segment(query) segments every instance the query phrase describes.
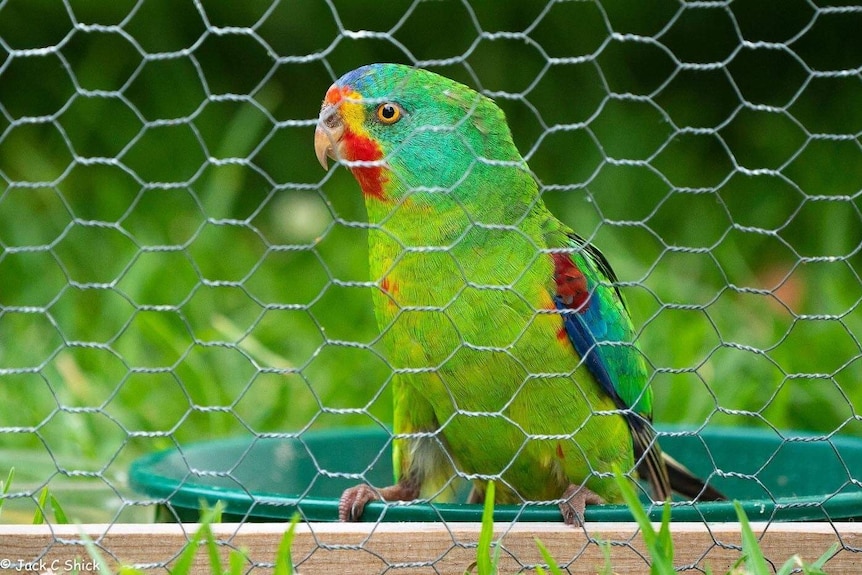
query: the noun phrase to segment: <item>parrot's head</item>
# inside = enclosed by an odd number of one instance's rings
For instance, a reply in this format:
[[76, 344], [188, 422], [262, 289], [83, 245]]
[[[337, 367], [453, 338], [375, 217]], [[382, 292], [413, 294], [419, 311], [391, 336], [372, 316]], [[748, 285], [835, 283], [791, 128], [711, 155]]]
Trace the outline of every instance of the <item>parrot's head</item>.
[[428, 71], [397, 64], [372, 64], [354, 70], [341, 77], [327, 90], [320, 114], [314, 141], [317, 158], [325, 170], [328, 158], [342, 161], [350, 168], [359, 183], [367, 201], [387, 202], [398, 200], [417, 190], [451, 192], [457, 188], [476, 189], [463, 184], [490, 166], [523, 166], [523, 160], [513, 143], [503, 112], [493, 101], [462, 84]]

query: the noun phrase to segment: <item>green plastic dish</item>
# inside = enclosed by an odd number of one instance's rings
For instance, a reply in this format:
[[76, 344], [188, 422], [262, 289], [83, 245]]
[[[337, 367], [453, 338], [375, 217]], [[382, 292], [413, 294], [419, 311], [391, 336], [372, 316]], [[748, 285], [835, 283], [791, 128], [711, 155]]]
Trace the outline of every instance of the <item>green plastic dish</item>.
[[[392, 483], [391, 436], [384, 429], [341, 429], [307, 432], [297, 436], [239, 438], [198, 443], [145, 456], [132, 463], [129, 482], [134, 489], [153, 498], [173, 511], [170, 515], [184, 521], [196, 520], [202, 501], [212, 505], [221, 500], [225, 505], [225, 521], [285, 521], [298, 510], [306, 521], [337, 521], [338, 500], [343, 490], [364, 480], [381, 487]], [[708, 428], [696, 433], [664, 428], [660, 439], [663, 449], [703, 478], [720, 469], [710, 481], [730, 498], [741, 501], [749, 519], [774, 521], [853, 520], [862, 517], [862, 439], [838, 436], [780, 435], [774, 431], [739, 428]], [[465, 504], [391, 503], [369, 503], [362, 517], [363, 521], [481, 521], [482, 506]], [[736, 521], [732, 501], [699, 503], [675, 502], [672, 512], [673, 521]], [[555, 504], [496, 506], [494, 517], [498, 521], [559, 521], [563, 520]], [[624, 505], [588, 506], [586, 521], [632, 521], [632, 516]], [[650, 516], [659, 521], [662, 506], [650, 505]]]

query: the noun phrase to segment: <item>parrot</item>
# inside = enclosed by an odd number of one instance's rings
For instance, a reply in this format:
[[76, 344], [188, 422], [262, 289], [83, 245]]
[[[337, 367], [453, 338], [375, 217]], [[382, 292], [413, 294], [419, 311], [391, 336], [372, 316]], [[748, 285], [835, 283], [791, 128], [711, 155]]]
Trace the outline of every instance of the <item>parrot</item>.
[[622, 502], [622, 494], [613, 471], [648, 481], [654, 501], [666, 501], [673, 492], [703, 501], [723, 499], [723, 495], [660, 450], [652, 423], [653, 394], [645, 358], [635, 343], [636, 333], [614, 272], [604, 254], [556, 218], [543, 203], [539, 182], [516, 147], [503, 111], [492, 99], [463, 84], [424, 69], [401, 64], [376, 63], [347, 72], [326, 91], [314, 134], [315, 156], [326, 171], [329, 158], [346, 166], [359, 184], [367, 213], [371, 299], [380, 334], [375, 343], [392, 368], [394, 485], [383, 487], [361, 484], [346, 490], [339, 501], [339, 520], [358, 522], [368, 501], [454, 500], [459, 478], [473, 482], [467, 502], [482, 503], [488, 479], [495, 480], [495, 503], [556, 502], [566, 523], [581, 525], [586, 505]]

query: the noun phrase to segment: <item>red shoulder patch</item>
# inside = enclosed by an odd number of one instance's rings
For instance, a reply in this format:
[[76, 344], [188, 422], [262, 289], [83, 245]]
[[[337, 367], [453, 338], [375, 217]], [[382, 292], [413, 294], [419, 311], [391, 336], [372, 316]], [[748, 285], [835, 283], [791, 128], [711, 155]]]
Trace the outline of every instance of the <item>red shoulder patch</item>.
[[555, 252], [550, 254], [554, 263], [554, 276], [557, 294], [568, 308], [577, 310], [582, 313], [589, 308], [590, 301], [590, 294], [587, 280], [583, 273], [579, 270], [568, 253]]

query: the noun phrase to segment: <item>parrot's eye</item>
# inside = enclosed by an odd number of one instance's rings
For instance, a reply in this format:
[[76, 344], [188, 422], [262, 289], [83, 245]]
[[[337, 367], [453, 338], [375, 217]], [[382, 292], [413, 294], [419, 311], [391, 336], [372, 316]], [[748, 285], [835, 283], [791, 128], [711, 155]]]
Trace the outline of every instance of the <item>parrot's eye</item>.
[[379, 105], [376, 112], [377, 118], [382, 124], [392, 124], [398, 121], [401, 117], [401, 108], [396, 104], [387, 102]]

